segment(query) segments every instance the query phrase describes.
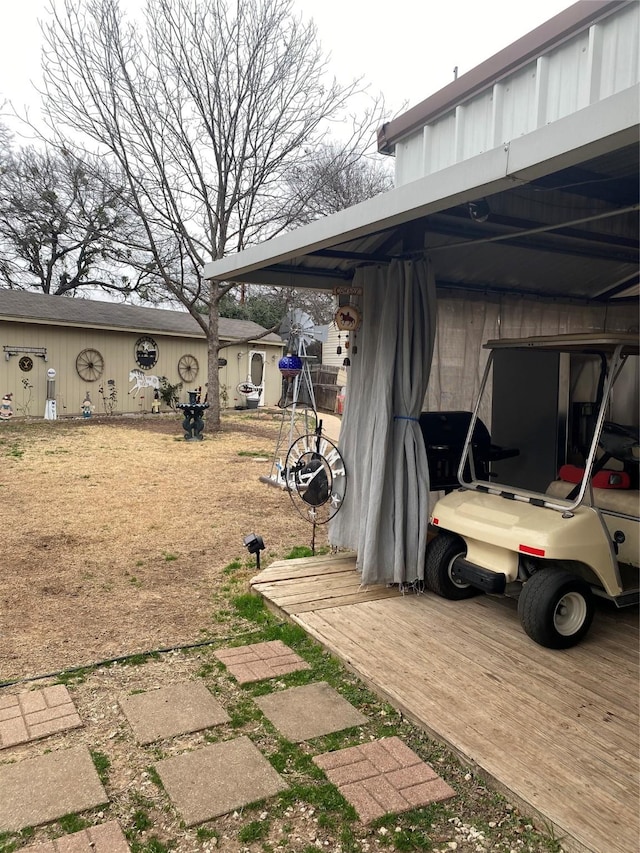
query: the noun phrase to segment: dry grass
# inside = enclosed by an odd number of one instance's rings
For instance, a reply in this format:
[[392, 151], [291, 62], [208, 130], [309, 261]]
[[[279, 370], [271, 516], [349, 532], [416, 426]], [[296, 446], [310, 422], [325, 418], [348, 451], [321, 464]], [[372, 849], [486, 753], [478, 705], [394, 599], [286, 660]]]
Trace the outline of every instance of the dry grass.
[[[214, 635], [219, 628], [211, 616], [223, 568], [233, 560], [248, 561], [241, 537], [255, 530], [266, 539], [266, 560], [284, 556], [293, 546], [310, 543], [312, 528], [298, 516], [287, 494], [259, 482], [259, 475], [270, 472], [270, 462], [258, 462], [244, 454], [258, 452], [272, 457], [279, 428], [278, 415], [263, 412], [228, 415], [221, 434], [207, 434], [203, 442], [184, 442], [179, 417], [77, 421], [0, 423], [0, 508], [3, 520], [3, 575], [0, 587], [0, 682], [59, 670], [125, 654], [182, 644]], [[320, 527], [317, 544], [326, 544], [326, 530]]]

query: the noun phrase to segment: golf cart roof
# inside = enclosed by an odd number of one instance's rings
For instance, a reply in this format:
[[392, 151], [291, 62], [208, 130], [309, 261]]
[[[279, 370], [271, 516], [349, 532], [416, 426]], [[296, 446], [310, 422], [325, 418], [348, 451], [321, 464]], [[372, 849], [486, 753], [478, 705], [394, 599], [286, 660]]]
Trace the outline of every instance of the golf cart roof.
[[615, 332], [596, 332], [520, 338], [490, 340], [483, 346], [488, 349], [541, 349], [562, 352], [588, 353], [593, 352], [611, 354], [620, 344], [624, 346], [623, 353], [627, 355], [638, 355], [640, 351], [640, 340], [638, 334]]

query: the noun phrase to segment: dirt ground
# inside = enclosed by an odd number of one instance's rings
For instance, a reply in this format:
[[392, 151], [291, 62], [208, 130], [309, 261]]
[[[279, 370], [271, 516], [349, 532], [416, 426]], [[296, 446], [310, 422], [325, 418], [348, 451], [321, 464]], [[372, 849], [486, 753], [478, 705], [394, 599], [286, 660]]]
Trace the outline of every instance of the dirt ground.
[[[225, 566], [235, 560], [256, 565], [243, 546], [243, 535], [254, 532], [264, 536], [263, 562], [284, 556], [295, 546], [311, 544], [312, 526], [300, 518], [287, 493], [260, 482], [259, 475], [269, 475], [281, 422], [280, 413], [248, 412], [225, 416], [220, 434], [206, 433], [203, 442], [184, 442], [180, 415], [0, 423], [0, 507], [4, 556], [0, 589], [0, 682], [40, 675], [123, 655], [179, 645], [215, 636], [222, 628], [212, 619], [213, 597]], [[326, 544], [326, 528], [317, 528], [316, 546]]]

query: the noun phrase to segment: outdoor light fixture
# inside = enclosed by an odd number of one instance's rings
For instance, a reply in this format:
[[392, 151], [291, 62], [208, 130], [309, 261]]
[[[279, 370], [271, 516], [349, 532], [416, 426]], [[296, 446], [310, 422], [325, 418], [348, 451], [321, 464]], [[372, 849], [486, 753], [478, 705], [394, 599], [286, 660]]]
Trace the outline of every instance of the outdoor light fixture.
[[264, 550], [265, 546], [263, 538], [255, 533], [247, 534], [243, 539], [243, 545], [247, 548], [249, 553], [256, 555], [256, 565], [258, 570], [260, 570], [260, 551]]
[[470, 202], [468, 204], [468, 210], [470, 217], [473, 221], [482, 222], [487, 221], [491, 212], [487, 202], [485, 198]]

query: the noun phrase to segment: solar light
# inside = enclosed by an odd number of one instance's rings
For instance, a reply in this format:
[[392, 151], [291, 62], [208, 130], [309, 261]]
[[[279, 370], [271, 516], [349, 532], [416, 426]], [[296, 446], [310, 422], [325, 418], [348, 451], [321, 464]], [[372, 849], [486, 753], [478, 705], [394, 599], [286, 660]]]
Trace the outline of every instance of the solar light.
[[265, 546], [263, 538], [255, 533], [247, 534], [243, 539], [243, 543], [250, 554], [256, 554], [256, 565], [258, 570], [260, 570], [260, 551], [264, 550]]

